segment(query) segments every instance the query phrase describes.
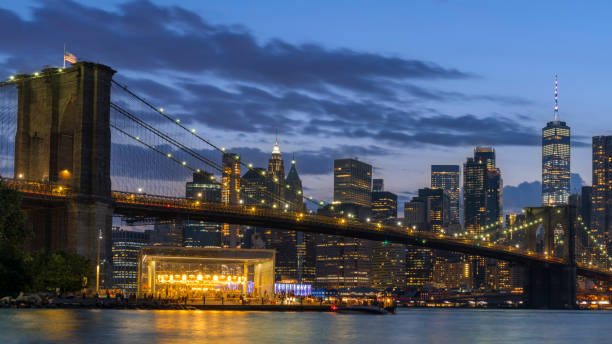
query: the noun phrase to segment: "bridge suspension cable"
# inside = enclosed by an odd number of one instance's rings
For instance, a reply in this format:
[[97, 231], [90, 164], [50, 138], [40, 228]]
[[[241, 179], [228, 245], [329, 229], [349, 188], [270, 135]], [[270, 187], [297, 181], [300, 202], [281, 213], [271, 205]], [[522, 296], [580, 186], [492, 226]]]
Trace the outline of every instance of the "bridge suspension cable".
[[[121, 84], [112, 79], [112, 83], [145, 105], [159, 115], [178, 126], [180, 128], [199, 140], [205, 143], [214, 149], [222, 153], [226, 153], [225, 149], [214, 144], [209, 140], [196, 133], [195, 129], [190, 129], [183, 125], [178, 117], [175, 119], [171, 117], [161, 108], [157, 108], [143, 98], [137, 95], [126, 86]], [[298, 198], [303, 199], [319, 206], [323, 206], [330, 203], [319, 200], [316, 200], [312, 197], [304, 195], [303, 192], [292, 190], [290, 186], [283, 181], [277, 180], [273, 180], [274, 183], [278, 184], [283, 190], [291, 192]], [[257, 173], [252, 164], [248, 164], [240, 160], [241, 165], [254, 172]]]
[[[206, 165], [211, 167], [218, 172], [223, 173], [223, 167], [212, 160], [206, 157], [168, 135], [145, 122], [127, 110], [115, 103], [111, 103], [111, 108], [129, 120], [133, 122], [167, 142], [171, 145], [188, 154], [197, 160]], [[185, 161], [181, 161], [168, 152], [164, 152], [155, 146], [147, 143], [142, 138], [130, 134], [126, 131], [120, 128], [116, 124], [111, 124], [111, 127], [135, 141], [160, 154], [167, 157], [172, 161], [194, 172], [202, 172], [197, 168], [192, 166]], [[282, 207], [287, 208], [291, 207], [291, 202], [278, 196], [268, 190], [259, 190], [262, 192], [274, 202], [278, 202]], [[241, 176], [239, 179], [242, 185], [248, 185], [253, 186], [253, 182]], [[222, 183], [215, 180], [211, 179], [213, 183], [222, 185]]]

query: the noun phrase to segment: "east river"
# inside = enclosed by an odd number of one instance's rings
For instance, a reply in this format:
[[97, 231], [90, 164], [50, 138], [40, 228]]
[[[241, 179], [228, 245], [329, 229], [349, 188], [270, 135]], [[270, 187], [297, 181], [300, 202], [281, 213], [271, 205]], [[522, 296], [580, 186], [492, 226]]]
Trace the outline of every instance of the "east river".
[[551, 311], [456, 309], [399, 309], [397, 315], [372, 315], [358, 314], [267, 312], [114, 310], [57, 309], [53, 310], [22, 309], [0, 309], [0, 343], [109, 343], [113, 344], [134, 343], [374, 343], [610, 343], [611, 337], [612, 312], [600, 311]]

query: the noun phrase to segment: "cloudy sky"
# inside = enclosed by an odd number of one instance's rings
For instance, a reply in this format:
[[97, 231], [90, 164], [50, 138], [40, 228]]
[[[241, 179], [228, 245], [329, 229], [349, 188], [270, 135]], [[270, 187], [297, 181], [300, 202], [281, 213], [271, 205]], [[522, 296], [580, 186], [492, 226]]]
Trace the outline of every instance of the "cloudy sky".
[[78, 58], [106, 64], [118, 71], [116, 78], [157, 105], [179, 115], [217, 144], [242, 153], [244, 159], [263, 165], [271, 150], [276, 128], [286, 160], [294, 153], [302, 179], [310, 194], [329, 201], [332, 196], [332, 159], [354, 156], [373, 165], [375, 177], [385, 178], [386, 189], [406, 196], [429, 183], [430, 164], [462, 164], [475, 145], [494, 145], [505, 186], [540, 180], [540, 130], [553, 116], [553, 74], [559, 73], [560, 116], [573, 130], [572, 170], [590, 184], [590, 136], [612, 134], [609, 95], [612, 91], [609, 63], [612, 59], [611, 30], [608, 17], [612, 6], [606, 2], [590, 2], [588, 7], [576, 2], [542, 1], [483, 2], [467, 1], [380, 2], [362, 1], [322, 2], [250, 1], [39, 1], [11, 0], [0, 3], [0, 79], [15, 73], [31, 73], [46, 65], [60, 66], [64, 42]]

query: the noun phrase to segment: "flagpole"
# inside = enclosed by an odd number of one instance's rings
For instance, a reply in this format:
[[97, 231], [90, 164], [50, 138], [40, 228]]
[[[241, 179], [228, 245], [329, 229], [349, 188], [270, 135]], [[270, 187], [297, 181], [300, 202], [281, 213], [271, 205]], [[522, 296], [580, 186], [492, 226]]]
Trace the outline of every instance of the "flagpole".
[[63, 67], [65, 70], [66, 66], [66, 62], [65, 58], [66, 50], [66, 45], [64, 42], [64, 48], [63, 63]]

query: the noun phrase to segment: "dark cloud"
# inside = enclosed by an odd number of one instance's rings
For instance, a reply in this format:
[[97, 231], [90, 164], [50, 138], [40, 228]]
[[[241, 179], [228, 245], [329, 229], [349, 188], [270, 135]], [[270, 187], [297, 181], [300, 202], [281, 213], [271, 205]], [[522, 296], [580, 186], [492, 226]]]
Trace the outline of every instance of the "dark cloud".
[[[260, 44], [251, 33], [242, 27], [214, 26], [207, 23], [196, 13], [177, 7], [161, 7], [147, 1], [134, 1], [119, 5], [117, 13], [83, 6], [72, 1], [48, 1], [32, 9], [32, 19], [27, 21], [7, 10], [0, 10], [0, 30], [13, 33], [2, 42], [10, 51], [12, 62], [18, 62], [36, 50], [36, 55], [58, 53], [52, 42], [69, 41], [77, 54], [89, 59], [103, 61], [119, 69], [149, 72], [157, 70], [173, 70], [187, 72], [211, 72], [222, 77], [291, 88], [304, 88], [314, 90], [322, 90], [330, 86], [377, 94], [386, 94], [390, 92], [379, 79], [456, 79], [470, 77], [467, 73], [454, 69], [445, 68], [428, 62], [355, 51], [348, 49], [328, 49], [316, 44], [295, 45], [275, 39]], [[29, 68], [39, 68], [37, 58], [31, 57], [24, 61]]]
[[[478, 116], [469, 114], [459, 116], [430, 111], [425, 102], [493, 102], [506, 105], [527, 105], [529, 101], [518, 97], [490, 95], [471, 95], [455, 91], [437, 90], [415, 84], [421, 80], [475, 78], [471, 73], [425, 61], [340, 48], [327, 48], [317, 44], [293, 44], [277, 39], [260, 42], [246, 28], [239, 26], [213, 25], [194, 12], [178, 7], [159, 6], [147, 1], [133, 1], [119, 5], [115, 12], [84, 6], [72, 1], [47, 1], [32, 9], [31, 19], [24, 19], [9, 10], [0, 9], [0, 31], [12, 33], [4, 36], [0, 52], [9, 57], [0, 66], [0, 72], [15, 69], [21, 72], [31, 72], [41, 67], [42, 62], [55, 60], [64, 42], [69, 42], [69, 49], [79, 57], [108, 64], [119, 71], [116, 78], [156, 106], [172, 108], [172, 115], [188, 123], [200, 123], [212, 129], [242, 133], [272, 133], [277, 129], [285, 135], [302, 135], [373, 140], [390, 145], [419, 146], [425, 144], [447, 146], [483, 144], [494, 145], [538, 145], [539, 132], [503, 115]], [[152, 115], [128, 99], [114, 95], [114, 101], [154, 121], [164, 121], [161, 117]]]

